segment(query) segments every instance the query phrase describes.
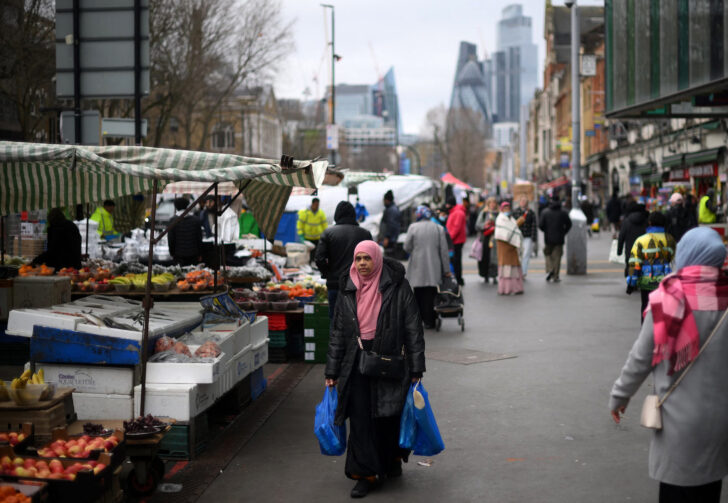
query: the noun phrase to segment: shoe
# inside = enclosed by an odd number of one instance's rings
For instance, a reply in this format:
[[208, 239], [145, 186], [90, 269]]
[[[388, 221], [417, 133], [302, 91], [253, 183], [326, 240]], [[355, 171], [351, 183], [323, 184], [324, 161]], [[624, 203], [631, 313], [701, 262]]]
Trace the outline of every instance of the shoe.
[[560, 278], [557, 277], [553, 279], [553, 282], [556, 283], [561, 282]]
[[403, 472], [402, 471], [402, 465], [401, 461], [396, 461], [393, 466], [388, 470], [387, 475], [388, 478], [394, 478], [401, 477]]
[[547, 276], [546, 277], [546, 281], [548, 282], [552, 280], [553, 276], [553, 272], [549, 272]]
[[350, 494], [352, 498], [363, 498], [368, 495], [372, 485], [367, 479], [362, 479], [357, 481], [356, 485], [355, 485]]

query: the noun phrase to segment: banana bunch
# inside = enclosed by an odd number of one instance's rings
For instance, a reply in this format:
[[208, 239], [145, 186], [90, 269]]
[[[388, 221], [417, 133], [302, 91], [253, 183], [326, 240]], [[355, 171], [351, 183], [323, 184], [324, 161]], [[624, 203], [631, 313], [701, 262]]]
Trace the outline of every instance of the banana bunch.
[[176, 279], [174, 275], [170, 273], [164, 273], [162, 274], [156, 275], [152, 277], [152, 283], [161, 284], [166, 284], [172, 282]]
[[22, 375], [18, 378], [14, 378], [11, 383], [11, 389], [24, 389], [28, 383], [33, 384], [44, 384], [44, 373], [43, 369], [39, 369], [37, 373], [32, 374], [30, 370], [24, 371]]
[[109, 284], [132, 285], [132, 279], [128, 277], [124, 276], [118, 276], [108, 281]]

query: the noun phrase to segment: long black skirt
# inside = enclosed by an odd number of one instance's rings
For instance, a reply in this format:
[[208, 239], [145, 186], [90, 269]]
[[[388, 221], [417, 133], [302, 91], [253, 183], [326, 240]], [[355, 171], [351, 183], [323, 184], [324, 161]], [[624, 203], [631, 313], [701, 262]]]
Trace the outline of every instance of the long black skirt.
[[[358, 365], [354, 365], [349, 382], [350, 392], [347, 408], [349, 420], [349, 434], [345, 472], [346, 476], [353, 479], [358, 479], [376, 476], [382, 478], [395, 469], [402, 459], [407, 459], [409, 452], [399, 448], [399, 438], [400, 416], [381, 418], [374, 418], [372, 404], [375, 397], [371, 384], [372, 379], [361, 374], [358, 369]], [[365, 347], [373, 341], [362, 341]]]

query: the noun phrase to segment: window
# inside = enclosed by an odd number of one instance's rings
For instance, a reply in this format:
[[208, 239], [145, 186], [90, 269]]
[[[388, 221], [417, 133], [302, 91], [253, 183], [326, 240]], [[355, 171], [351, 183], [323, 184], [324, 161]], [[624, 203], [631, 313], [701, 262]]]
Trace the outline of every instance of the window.
[[228, 124], [219, 124], [214, 127], [212, 134], [212, 148], [218, 150], [227, 150], [234, 149], [235, 145], [235, 135], [234, 128]]

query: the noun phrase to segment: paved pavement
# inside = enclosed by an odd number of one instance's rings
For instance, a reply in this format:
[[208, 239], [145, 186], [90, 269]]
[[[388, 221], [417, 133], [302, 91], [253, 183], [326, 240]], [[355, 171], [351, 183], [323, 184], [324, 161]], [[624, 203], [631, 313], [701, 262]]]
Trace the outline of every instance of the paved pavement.
[[[642, 387], [621, 426], [613, 425], [607, 409], [608, 393], [639, 330], [639, 296], [625, 296], [622, 267], [608, 263], [609, 235], [589, 240], [589, 273], [585, 276], [566, 276], [560, 284], [545, 283], [542, 256], [532, 261], [524, 296], [498, 297], [494, 284], [486, 285], [476, 274], [476, 264], [470, 259], [465, 260], [465, 333], [461, 333], [454, 320], [443, 320], [443, 332], [427, 331], [425, 336], [429, 353], [441, 358], [472, 355], [474, 351], [512, 355], [516, 358], [466, 365], [428, 358], [424, 381], [447, 447], [428, 468], [417, 464], [424, 459], [412, 456], [402, 478], [388, 483], [367, 498], [371, 501], [583, 502], [657, 501], [657, 483], [647, 477], [647, 450], [651, 433], [638, 425], [639, 408], [649, 383]], [[352, 484], [343, 474], [343, 457], [322, 457], [312, 431], [314, 410], [323, 393], [323, 366], [315, 365], [304, 376], [207, 489], [199, 501], [236, 501], [297, 502], [348, 501]], [[193, 461], [185, 469], [196, 469]]]

